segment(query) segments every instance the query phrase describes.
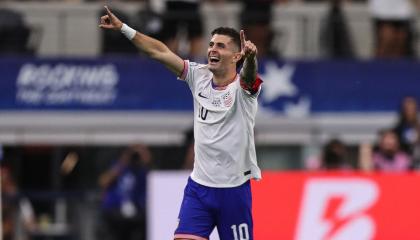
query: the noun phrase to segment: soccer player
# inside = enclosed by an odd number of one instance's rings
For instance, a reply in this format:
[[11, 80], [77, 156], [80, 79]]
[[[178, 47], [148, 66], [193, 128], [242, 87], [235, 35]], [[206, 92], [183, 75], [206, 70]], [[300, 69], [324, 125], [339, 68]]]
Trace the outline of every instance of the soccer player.
[[[187, 83], [192, 92], [194, 103], [194, 122], [195, 154], [194, 167], [184, 192], [184, 196], [179, 215], [179, 223], [173, 239], [202, 240], [209, 239], [210, 234], [216, 226], [221, 240], [253, 240], [252, 202], [250, 183], [250, 178], [261, 179], [261, 171], [257, 165], [254, 138], [254, 126], [257, 107], [257, 100], [261, 87], [262, 82], [257, 76], [257, 62], [256, 58], [257, 50], [254, 44], [246, 39], [243, 31], [238, 32], [231, 28], [221, 27], [214, 30], [207, 50], [208, 64], [200, 64], [183, 60], [171, 51], [162, 42], [138, 32], [121, 22], [106, 6], [107, 14], [101, 17], [100, 27], [120, 31], [142, 51], [151, 58], [161, 62], [181, 80]], [[236, 68], [244, 61], [239, 76]]]

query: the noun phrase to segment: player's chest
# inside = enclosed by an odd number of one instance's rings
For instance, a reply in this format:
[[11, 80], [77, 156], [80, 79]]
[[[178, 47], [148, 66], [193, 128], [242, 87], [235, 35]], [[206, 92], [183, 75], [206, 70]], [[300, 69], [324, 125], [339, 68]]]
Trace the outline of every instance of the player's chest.
[[227, 111], [235, 104], [236, 98], [236, 92], [234, 88], [230, 88], [222, 90], [216, 90], [211, 88], [207, 88], [203, 87], [204, 88], [198, 88], [196, 92], [194, 97], [197, 103], [202, 106], [211, 111]]

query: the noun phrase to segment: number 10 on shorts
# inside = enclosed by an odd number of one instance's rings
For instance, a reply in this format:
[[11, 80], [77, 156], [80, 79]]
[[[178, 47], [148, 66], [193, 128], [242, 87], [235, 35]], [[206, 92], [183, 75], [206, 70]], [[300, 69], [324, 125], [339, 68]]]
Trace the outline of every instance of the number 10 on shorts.
[[[243, 223], [238, 226], [236, 225], [232, 225], [231, 228], [233, 232], [234, 240], [249, 240], [249, 238], [248, 225], [245, 223]], [[239, 239], [238, 237], [239, 235]]]

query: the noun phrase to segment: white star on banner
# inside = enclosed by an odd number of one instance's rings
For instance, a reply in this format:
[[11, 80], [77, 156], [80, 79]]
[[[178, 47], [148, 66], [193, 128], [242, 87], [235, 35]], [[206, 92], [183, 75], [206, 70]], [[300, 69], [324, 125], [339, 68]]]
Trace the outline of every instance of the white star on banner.
[[261, 77], [264, 82], [264, 87], [262, 93], [262, 97], [264, 102], [269, 103], [275, 100], [281, 96], [287, 96], [291, 97], [296, 95], [298, 92], [298, 90], [291, 80], [295, 70], [295, 66], [288, 64], [285, 65], [281, 68], [278, 67], [276, 63], [272, 62], [267, 62], [265, 66], [266, 70], [264, 74], [261, 74]]
[[310, 100], [308, 97], [301, 97], [298, 102], [294, 104], [292, 103], [286, 103], [284, 109], [286, 116], [293, 118], [302, 118], [308, 116], [310, 112], [311, 101]]

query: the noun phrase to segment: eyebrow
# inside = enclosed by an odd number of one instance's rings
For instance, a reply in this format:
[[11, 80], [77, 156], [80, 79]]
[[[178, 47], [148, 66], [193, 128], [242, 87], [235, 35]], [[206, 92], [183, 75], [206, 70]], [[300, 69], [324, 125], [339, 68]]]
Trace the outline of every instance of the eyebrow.
[[210, 40], [209, 45], [214, 44], [216, 44], [216, 46], [221, 47], [226, 47], [226, 44], [225, 43], [219, 42], [216, 43], [212, 41], [211, 42]]

